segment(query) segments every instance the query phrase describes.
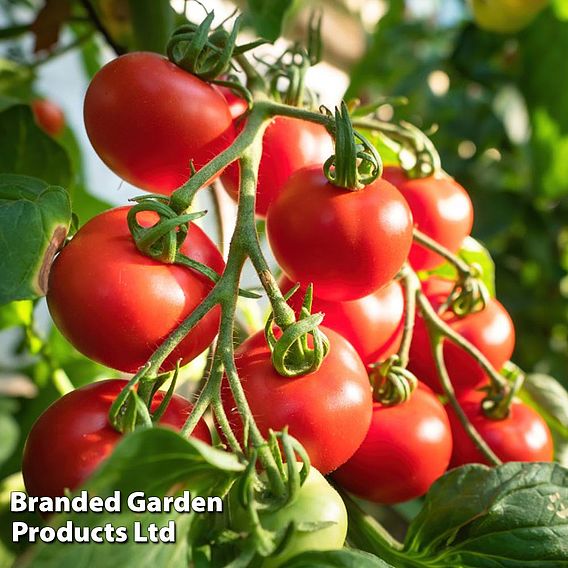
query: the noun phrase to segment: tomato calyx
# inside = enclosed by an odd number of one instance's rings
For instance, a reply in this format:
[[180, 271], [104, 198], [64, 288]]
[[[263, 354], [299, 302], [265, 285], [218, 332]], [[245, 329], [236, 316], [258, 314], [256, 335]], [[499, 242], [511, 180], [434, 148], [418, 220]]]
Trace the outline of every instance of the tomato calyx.
[[418, 385], [417, 377], [402, 364], [399, 354], [394, 354], [385, 361], [381, 363], [371, 365], [369, 376], [373, 389], [373, 397], [376, 402], [379, 402], [385, 406], [392, 406], [406, 402], [411, 396]]
[[[334, 185], [354, 191], [359, 190], [372, 183], [380, 177], [382, 172], [382, 160], [374, 146], [361, 134], [354, 130], [346, 104], [342, 100], [341, 107], [335, 109], [335, 122], [331, 130], [335, 141], [335, 154], [326, 160], [323, 167], [325, 177]], [[331, 116], [331, 112], [327, 110], [328, 115]]]
[[[114, 429], [122, 433], [132, 432], [139, 427], [150, 428], [160, 420], [167, 409], [175, 390], [179, 373], [179, 361], [173, 373], [166, 373], [154, 378], [145, 377], [148, 365], [143, 366], [125, 386], [110, 406], [108, 414], [109, 422]], [[151, 413], [149, 409], [153, 398], [160, 388], [171, 376], [171, 381], [167, 391], [157, 408]]]
[[[313, 294], [313, 287], [310, 283], [307, 288], [298, 320], [296, 322], [292, 311], [291, 319], [284, 320], [282, 316], [278, 317], [272, 311], [267, 319], [264, 330], [266, 339], [272, 354], [272, 363], [276, 371], [284, 377], [295, 377], [316, 371], [321, 365], [330, 348], [329, 340], [318, 327], [322, 322], [324, 317], [323, 313], [311, 314], [311, 309]], [[283, 297], [286, 301], [300, 288], [298, 283]], [[279, 337], [275, 336], [274, 323], [278, 326], [282, 332]], [[312, 336], [313, 346], [308, 345], [308, 336]]]
[[[260, 556], [265, 557], [277, 555], [285, 549], [298, 529], [293, 521], [276, 531], [267, 530], [263, 525], [260, 517], [264, 514], [274, 514], [297, 501], [301, 490], [309, 475], [311, 466], [309, 456], [299, 441], [289, 435], [287, 427], [278, 432], [271, 431], [268, 440], [268, 444], [276, 460], [284, 488], [284, 492], [278, 492], [263, 475], [259, 475], [257, 469], [258, 449], [252, 449], [247, 468], [235, 487], [235, 493], [239, 503], [248, 516], [249, 522], [249, 537], [255, 544], [254, 548]], [[329, 523], [320, 523], [325, 526], [315, 526], [319, 523], [312, 523], [310, 530], [316, 531], [320, 528], [324, 528]]]
[[492, 420], [504, 420], [509, 417], [512, 403], [515, 398], [521, 389], [525, 380], [525, 374], [519, 367], [510, 361], [508, 361], [501, 372], [502, 375], [507, 382], [503, 385], [496, 385], [492, 384], [479, 390], [485, 393], [485, 397], [481, 401], [481, 409], [484, 416]]
[[236, 42], [243, 16], [239, 15], [235, 20], [231, 31], [224, 30], [223, 24], [211, 30], [215, 12], [211, 10], [200, 24], [188, 23], [174, 30], [168, 42], [166, 49], [167, 56], [174, 64], [204, 80], [211, 81], [228, 72], [231, 66], [232, 58], [266, 43], [266, 40], [257, 40], [237, 47]]

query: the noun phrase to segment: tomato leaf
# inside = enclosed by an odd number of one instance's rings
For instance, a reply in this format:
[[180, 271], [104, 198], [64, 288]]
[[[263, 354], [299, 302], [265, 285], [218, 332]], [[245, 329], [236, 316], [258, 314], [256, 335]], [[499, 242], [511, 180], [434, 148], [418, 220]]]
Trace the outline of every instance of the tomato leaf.
[[553, 0], [552, 4], [553, 6], [554, 12], [558, 19], [563, 20], [568, 20], [568, 4], [563, 0]]
[[71, 179], [71, 165], [68, 157], [64, 149], [37, 126], [34, 121], [32, 111], [28, 105], [13, 105], [0, 113], [0, 172], [6, 173], [23, 174], [37, 177], [49, 183], [68, 187]]
[[520, 394], [520, 398], [536, 410], [548, 424], [554, 439], [555, 457], [563, 466], [568, 466], [568, 393], [565, 388], [552, 377], [544, 374], [528, 374]]
[[47, 279], [53, 257], [64, 241], [70, 226], [71, 212], [69, 196], [63, 188], [49, 185], [39, 179], [7, 174], [0, 174], [0, 272], [3, 276], [0, 282], [0, 304], [18, 300], [33, 299], [45, 294], [47, 287]]
[[410, 525], [405, 542], [404, 552], [411, 556], [418, 555], [424, 562], [446, 567], [484, 567], [488, 566], [515, 567], [526, 566], [533, 563], [541, 568], [565, 565], [568, 561], [568, 470], [557, 464], [549, 463], [508, 463], [493, 469], [479, 465], [469, 465], [451, 471], [435, 483], [427, 495], [422, 511]]
[[[108, 523], [115, 527], [124, 526], [128, 532], [128, 541], [117, 546], [111, 543], [61, 543], [39, 544], [32, 548], [22, 565], [37, 568], [59, 568], [63, 566], [73, 566], [77, 568], [88, 568], [95, 563], [101, 566], [136, 566], [140, 568], [162, 566], [185, 568], [191, 564], [192, 535], [200, 522], [207, 522], [208, 514], [168, 512], [158, 513], [134, 513], [127, 507], [126, 500], [129, 494], [140, 491], [146, 495], [162, 497], [176, 487], [190, 490], [192, 497], [199, 496], [205, 497], [224, 494], [243, 467], [235, 456], [210, 447], [197, 440], [185, 439], [175, 432], [164, 428], [155, 428], [134, 432], [124, 438], [107, 461], [101, 466], [85, 486], [90, 495], [108, 496], [117, 490], [121, 492], [122, 504], [121, 513], [84, 514], [74, 514], [56, 519], [56, 525], [64, 525], [69, 519], [77, 526], [103, 526]], [[159, 527], [166, 526], [169, 521], [175, 521], [176, 539], [174, 544], [133, 542], [135, 521], [141, 521], [143, 528], [154, 522]]]
[[[457, 255], [471, 265], [476, 264], [481, 270], [481, 278], [488, 289], [492, 297], [495, 297], [495, 264], [489, 252], [483, 245], [473, 238], [468, 236], [464, 241]], [[457, 272], [454, 266], [447, 262], [434, 269], [420, 274], [422, 278], [427, 278], [431, 276], [435, 276], [447, 279], [455, 279], [457, 276]]]
[[287, 561], [286, 568], [392, 568], [391, 565], [371, 554], [356, 550], [348, 549], [343, 550], [325, 551], [312, 551], [300, 554]]
[[263, 38], [272, 42], [276, 40], [281, 34], [284, 19], [286, 14], [293, 4], [293, 0], [247, 0], [248, 7], [247, 16], [247, 21], [255, 30], [257, 34]]

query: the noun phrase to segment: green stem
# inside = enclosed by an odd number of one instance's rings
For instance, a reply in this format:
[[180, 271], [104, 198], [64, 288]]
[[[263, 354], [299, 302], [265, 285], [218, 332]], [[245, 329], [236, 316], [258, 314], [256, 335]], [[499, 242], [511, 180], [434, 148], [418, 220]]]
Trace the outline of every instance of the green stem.
[[402, 277], [401, 281], [404, 289], [405, 307], [405, 315], [403, 333], [400, 347], [398, 353], [401, 367], [406, 368], [409, 360], [409, 355], [415, 324], [416, 302], [416, 296], [417, 292], [420, 288], [420, 282], [415, 272], [407, 265], [404, 265], [402, 272]]
[[251, 112], [246, 123], [245, 127], [229, 147], [215, 157], [198, 171], [183, 185], [179, 188], [171, 195], [170, 206], [179, 213], [184, 212], [189, 206], [198, 190], [205, 185], [229, 164], [236, 160], [248, 149], [255, 139], [260, 138], [260, 132], [263, 127], [267, 117], [267, 113], [264, 103], [258, 102]]
[[354, 547], [375, 555], [394, 566], [407, 565], [411, 562], [407, 555], [403, 555], [403, 545], [392, 536], [377, 520], [370, 515], [364, 512], [361, 508], [344, 490], [336, 486], [335, 488], [340, 494], [345, 504], [348, 514], [349, 519], [348, 526], [348, 540]]
[[434, 356], [436, 368], [443, 390], [463, 427], [476, 447], [488, 461], [492, 465], [499, 465], [502, 463], [475, 428], [461, 407], [458, 401], [445, 364], [443, 350], [444, 336], [444, 332], [438, 324], [438, 317], [426, 298], [420, 291], [418, 294], [418, 300], [421, 311], [428, 327], [431, 346]]
[[471, 267], [462, 259], [458, 256], [452, 253], [446, 248], [441, 245], [436, 241], [414, 227], [413, 232], [413, 238], [416, 242], [439, 255], [455, 267], [460, 274], [461, 277], [470, 276], [472, 273]]
[[420, 289], [417, 294], [417, 301], [425, 321], [429, 327], [442, 334], [467, 353], [477, 362], [495, 386], [497, 391], [503, 391], [508, 389], [508, 384], [505, 378], [500, 375], [493, 367], [483, 353], [467, 340], [449, 326], [436, 312]]

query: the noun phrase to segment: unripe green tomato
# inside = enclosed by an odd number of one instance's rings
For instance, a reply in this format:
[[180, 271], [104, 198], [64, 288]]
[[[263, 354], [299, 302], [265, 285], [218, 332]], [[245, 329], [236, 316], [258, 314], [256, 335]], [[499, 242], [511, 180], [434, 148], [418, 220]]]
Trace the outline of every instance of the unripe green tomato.
[[549, 2], [549, 0], [470, 0], [475, 21], [479, 27], [485, 30], [500, 33], [514, 33], [519, 31], [526, 27]]
[[[287, 561], [297, 555], [310, 550], [332, 550], [342, 548], [346, 538], [347, 530], [347, 513], [343, 501], [337, 492], [317, 469], [311, 466], [309, 474], [297, 497], [293, 502], [274, 512], [259, 512], [261, 523], [265, 529], [274, 530], [284, 529], [292, 522], [299, 525], [307, 523], [326, 522], [335, 523], [319, 530], [309, 532], [298, 530], [290, 537], [283, 551], [276, 555], [265, 559], [261, 568], [276, 568], [285, 566]], [[231, 529], [238, 531], [250, 531], [250, 522], [247, 514], [233, 493], [231, 500]]]

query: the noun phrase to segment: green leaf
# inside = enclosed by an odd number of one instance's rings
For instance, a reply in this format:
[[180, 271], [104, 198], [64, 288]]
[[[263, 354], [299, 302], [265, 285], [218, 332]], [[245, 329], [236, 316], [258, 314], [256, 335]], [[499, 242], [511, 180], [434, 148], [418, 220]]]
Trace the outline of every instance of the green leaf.
[[0, 465], [6, 461], [12, 454], [17, 446], [20, 434], [18, 425], [11, 414], [4, 412], [0, 407], [0, 439], [2, 442], [0, 445]]
[[30, 107], [26, 105], [14, 105], [0, 113], [0, 172], [7, 173], [21, 174], [37, 177], [51, 184], [68, 187], [71, 179], [71, 168], [69, 159], [64, 149], [36, 125]]
[[31, 323], [33, 310], [33, 302], [26, 300], [24, 301], [19, 301], [0, 306], [0, 330], [11, 327], [20, 326], [26, 326]]
[[436, 482], [427, 495], [422, 511], [410, 525], [405, 542], [404, 552], [412, 556], [419, 556], [422, 561], [442, 567], [478, 567], [497, 566], [505, 568], [533, 565], [542, 568], [568, 565], [568, 470], [557, 464], [549, 463], [508, 463], [493, 469], [479, 465], [470, 465], [451, 471]]
[[[460, 250], [458, 256], [471, 265], [476, 264], [481, 270], [481, 276], [482, 280], [488, 289], [492, 297], [495, 297], [495, 264], [489, 252], [483, 245], [473, 238], [468, 236], [464, 241]], [[424, 277], [435, 276], [448, 279], [453, 279], [457, 278], [457, 272], [454, 266], [446, 262], [438, 267], [423, 274]]]
[[303, 553], [287, 561], [286, 568], [392, 568], [392, 566], [375, 556], [361, 551], [348, 549], [328, 551], [316, 551]]
[[[565, 55], [568, 49], [568, 21], [562, 21], [554, 17], [553, 11], [547, 11], [541, 15], [534, 24], [527, 29], [522, 41], [523, 71], [519, 84], [526, 98], [533, 129], [531, 143], [534, 171], [534, 191], [547, 197], [555, 198], [568, 194], [568, 108], [565, 102], [564, 94], [568, 89], [568, 73], [555, 73], [554, 69], [562, 69], [565, 65]], [[555, 49], [550, 49], [550, 40], [554, 41]], [[563, 12], [568, 11], [565, 5]]]
[[45, 294], [47, 286], [47, 278], [53, 257], [64, 241], [70, 226], [71, 212], [69, 196], [65, 190], [60, 187], [50, 185], [38, 179], [18, 175], [0, 174], [0, 272], [2, 276], [0, 283], [0, 305], [15, 300], [33, 299]]
[[247, 0], [248, 7], [247, 16], [247, 21], [254, 29], [259, 36], [272, 42], [276, 40], [281, 34], [284, 19], [287, 13], [293, 5], [293, 0]]
[[554, 12], [557, 17], [562, 20], [568, 20], [568, 3], [564, 0], [553, 0], [552, 4]]
[[90, 495], [108, 496], [117, 490], [121, 492], [122, 504], [121, 513], [85, 514], [74, 514], [64, 518], [58, 518], [57, 523], [62, 524], [69, 520], [77, 526], [103, 526], [107, 523], [127, 527], [129, 538], [133, 533], [133, 523], [138, 520], [146, 527], [150, 522], [164, 527], [169, 520], [175, 522], [176, 544], [148, 544], [134, 543], [131, 537], [126, 543], [118, 545], [107, 543], [71, 544], [53, 543], [35, 545], [22, 565], [37, 568], [59, 568], [64, 565], [76, 568], [89, 568], [93, 566], [135, 566], [139, 568], [162, 566], [186, 568], [191, 562], [191, 533], [199, 523], [207, 519], [207, 514], [169, 512], [159, 513], [135, 513], [129, 510], [125, 502], [128, 495], [135, 491], [142, 491], [148, 496], [162, 497], [178, 484], [191, 491], [191, 496], [223, 496], [235, 478], [244, 468], [235, 456], [212, 448], [197, 440], [183, 438], [175, 432], [164, 428], [155, 428], [131, 433], [122, 440], [108, 459], [85, 485]]
[[553, 435], [556, 460], [568, 467], [568, 393], [561, 384], [552, 377], [544, 374], [528, 374], [519, 396], [525, 402], [535, 409], [541, 415], [548, 425]]
[[170, 4], [169, 0], [129, 0], [129, 5], [136, 47], [139, 50], [153, 51], [159, 53], [164, 54], [166, 50], [166, 45], [174, 26], [174, 18], [175, 14]]

